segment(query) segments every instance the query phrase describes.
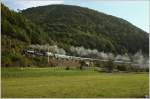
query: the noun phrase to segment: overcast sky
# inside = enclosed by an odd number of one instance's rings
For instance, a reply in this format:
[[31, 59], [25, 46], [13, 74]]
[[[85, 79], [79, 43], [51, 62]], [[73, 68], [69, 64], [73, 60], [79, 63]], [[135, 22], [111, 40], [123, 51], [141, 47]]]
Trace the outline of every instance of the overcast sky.
[[63, 4], [74, 5], [78, 5], [84, 7], [86, 7], [97, 10], [100, 12], [104, 12], [104, 13], [116, 16], [124, 19], [130, 22], [140, 28], [144, 30], [145, 31], [149, 32], [149, 0], [115, 0], [2, 0], [3, 3], [11, 9], [15, 10], [20, 9], [20, 10], [25, 9], [30, 7], [34, 7], [38, 6], [54, 4]]

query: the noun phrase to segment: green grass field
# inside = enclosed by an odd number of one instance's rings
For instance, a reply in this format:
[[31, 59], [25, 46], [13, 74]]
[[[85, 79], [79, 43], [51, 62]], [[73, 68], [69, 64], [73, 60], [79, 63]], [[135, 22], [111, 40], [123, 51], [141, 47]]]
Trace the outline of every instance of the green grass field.
[[84, 71], [76, 70], [68, 70], [45, 68], [23, 68], [25, 69], [17, 68], [1, 68], [1, 74], [2, 78], [1, 83], [1, 87], [2, 97], [25, 97], [29, 98], [34, 97], [49, 97], [47, 98], [60, 97], [64, 98], [67, 97], [71, 97], [73, 98], [78, 97], [82, 98], [83, 97], [90, 98], [94, 97], [98, 98], [103, 97], [108, 97], [108, 98], [112, 97], [116, 98], [117, 97], [143, 97], [148, 94], [149, 90], [149, 77], [148, 73], [99, 73], [95, 71], [89, 70], [82, 70]]

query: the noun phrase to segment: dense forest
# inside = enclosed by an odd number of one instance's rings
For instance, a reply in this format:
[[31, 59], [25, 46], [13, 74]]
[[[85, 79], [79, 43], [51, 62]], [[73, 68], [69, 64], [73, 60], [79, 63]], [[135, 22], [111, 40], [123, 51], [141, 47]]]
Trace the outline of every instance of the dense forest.
[[[30, 59], [25, 56], [23, 56], [22, 52], [25, 47], [31, 44], [42, 44], [48, 42], [46, 43], [51, 43], [51, 40], [48, 39], [48, 36], [46, 36], [46, 33], [45, 33], [38, 27], [33, 23], [22, 15], [17, 13], [18, 12], [10, 11], [9, 8], [2, 4], [1, 5], [1, 41], [1, 49], [2, 57], [1, 55], [2, 61], [2, 66], [27, 66], [25, 65], [34, 63], [34, 59]], [[38, 62], [38, 61], [39, 60], [35, 61]]]
[[148, 33], [147, 33], [128, 22], [120, 18], [119, 18], [109, 15], [104, 14], [94, 10], [77, 6], [65, 5], [50, 5], [46, 6], [43, 6], [31, 8], [22, 11], [21, 14], [25, 15], [28, 19], [32, 20], [35, 24], [41, 27], [49, 36], [49, 38], [58, 43], [56, 44], [66, 49], [72, 45], [75, 46], [82, 46], [86, 48], [95, 49], [95, 48], [99, 50], [100, 51], [118, 53], [135, 53], [139, 50], [141, 49], [144, 53], [148, 53], [149, 39]]
[[2, 66], [23, 66], [32, 65], [36, 66], [40, 65], [45, 66], [46, 62], [45, 58], [28, 57], [22, 54], [23, 49], [32, 44], [37, 44], [41, 45], [46, 44], [53, 45], [57, 45], [65, 50], [67, 54], [71, 54], [70, 48], [73, 46], [78, 47], [82, 46], [86, 49], [95, 49], [100, 52], [102, 51], [107, 52], [111, 52], [115, 54], [122, 54], [127, 53], [134, 54], [141, 49], [143, 53], [148, 55], [149, 51], [149, 37], [147, 33], [128, 22], [122, 19], [113, 16], [98, 12], [94, 10], [89, 9], [76, 6], [64, 5], [55, 5], [43, 6], [32, 8], [17, 12], [11, 10], [3, 4], [1, 4], [1, 42], [2, 62]]

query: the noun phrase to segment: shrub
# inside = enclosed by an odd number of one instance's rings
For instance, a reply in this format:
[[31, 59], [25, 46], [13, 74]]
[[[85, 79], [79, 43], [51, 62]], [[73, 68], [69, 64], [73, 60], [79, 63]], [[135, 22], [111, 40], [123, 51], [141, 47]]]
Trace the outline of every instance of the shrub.
[[105, 66], [105, 67], [107, 71], [108, 72], [112, 72], [115, 67], [115, 64], [114, 66], [113, 60], [109, 60]]
[[119, 71], [127, 71], [128, 70], [126, 66], [124, 65], [118, 65], [117, 68]]

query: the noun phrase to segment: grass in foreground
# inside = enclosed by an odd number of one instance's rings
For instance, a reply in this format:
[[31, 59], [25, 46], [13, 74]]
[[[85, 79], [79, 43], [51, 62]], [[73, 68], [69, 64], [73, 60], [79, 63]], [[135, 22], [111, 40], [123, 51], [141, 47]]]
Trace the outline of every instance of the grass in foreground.
[[63, 97], [61, 98], [68, 97], [74, 97], [72, 98], [78, 97], [82, 98], [83, 97], [87, 97], [85, 98], [92, 97], [97, 97], [95, 98], [102, 97], [115, 97], [113, 98], [120, 97], [143, 97], [148, 94], [149, 90], [148, 82], [149, 83], [148, 78], [149, 80], [148, 73], [137, 74], [135, 73], [100, 73], [89, 70], [82, 71], [78, 70], [58, 70], [60, 69], [55, 70], [50, 68], [23, 68], [25, 69], [17, 68], [2, 68], [1, 73], [2, 71], [2, 86], [1, 84], [2, 90], [2, 97], [16, 97], [14, 98], [21, 97], [47, 97], [51, 98], [56, 97]]

